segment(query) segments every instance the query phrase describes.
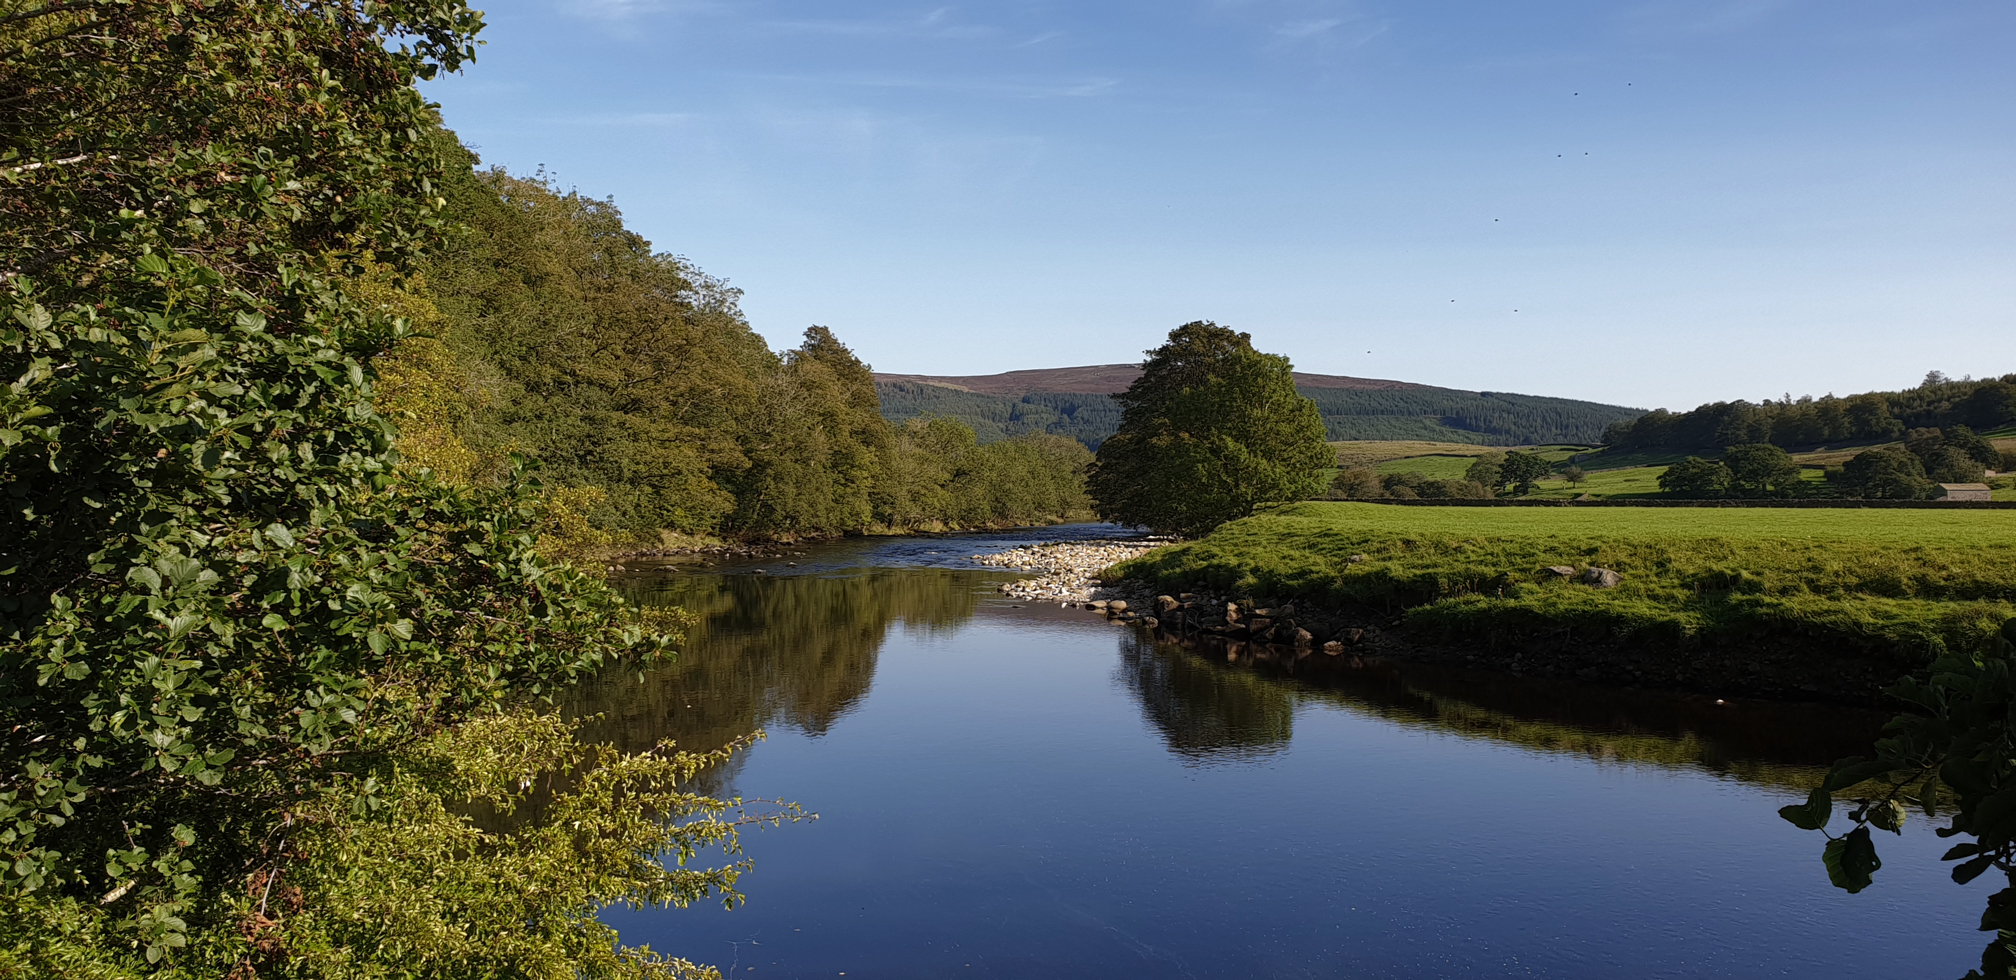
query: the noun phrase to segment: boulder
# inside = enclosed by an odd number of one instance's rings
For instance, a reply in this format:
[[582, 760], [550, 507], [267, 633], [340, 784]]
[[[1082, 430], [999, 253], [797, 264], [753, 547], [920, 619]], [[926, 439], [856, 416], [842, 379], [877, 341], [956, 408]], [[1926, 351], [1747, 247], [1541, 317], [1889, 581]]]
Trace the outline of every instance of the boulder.
[[1097, 610], [1102, 610], [1108, 607], [1108, 602], [1105, 600], [1094, 600], [1085, 603], [1086, 608]]
[[1337, 656], [1341, 655], [1344, 649], [1344, 644], [1340, 641], [1334, 639], [1323, 644], [1322, 650], [1326, 655], [1333, 656]]
[[1256, 635], [1272, 628], [1273, 620], [1268, 617], [1258, 615], [1246, 621], [1247, 628]]
[[1227, 602], [1225, 609], [1225, 618], [1228, 623], [1237, 623], [1241, 617], [1241, 612], [1237, 602]]
[[1347, 561], [1352, 564], [1361, 563], [1369, 559], [1363, 554], [1355, 554], [1348, 557]]
[[1307, 649], [1313, 646], [1315, 636], [1306, 629], [1298, 628], [1293, 631], [1291, 639], [1296, 648]]
[[1357, 645], [1363, 642], [1365, 631], [1359, 628], [1352, 628], [1343, 631], [1342, 638], [1348, 645]]
[[1153, 616], [1143, 616], [1139, 621], [1140, 625], [1150, 630], [1157, 629], [1160, 625], [1159, 620]]
[[1166, 595], [1156, 596], [1155, 603], [1157, 612], [1165, 615], [1179, 608], [1181, 604], [1176, 598]]
[[1605, 568], [1592, 566], [1584, 571], [1580, 579], [1581, 583], [1596, 588], [1614, 588], [1621, 582], [1621, 574], [1613, 570]]
[[1114, 612], [1125, 612], [1129, 607], [1128, 603], [1124, 600], [1109, 600], [1105, 607]]
[[1544, 571], [1555, 576], [1563, 578], [1571, 578], [1576, 574], [1576, 570], [1573, 566], [1561, 565], [1547, 567]]

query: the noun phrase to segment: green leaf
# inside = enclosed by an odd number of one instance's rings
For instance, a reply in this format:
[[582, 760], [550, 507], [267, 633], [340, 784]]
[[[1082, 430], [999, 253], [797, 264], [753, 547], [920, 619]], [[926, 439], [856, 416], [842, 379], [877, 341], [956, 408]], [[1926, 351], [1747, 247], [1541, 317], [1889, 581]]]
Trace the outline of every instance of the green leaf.
[[158, 594], [162, 583], [161, 576], [151, 568], [143, 567], [135, 567], [128, 570], [126, 577], [128, 582], [142, 587], [153, 593]]
[[1784, 819], [1803, 830], [1822, 830], [1827, 824], [1832, 814], [1832, 804], [1831, 793], [1824, 788], [1816, 788], [1810, 793], [1806, 803], [1786, 806], [1779, 809], [1778, 813]]
[[1868, 816], [1871, 823], [1879, 829], [1901, 834], [1908, 812], [1902, 803], [1895, 800], [1887, 800], [1871, 804]]
[[288, 626], [286, 620], [277, 614], [271, 613], [267, 613], [260, 622], [263, 628], [274, 630], [285, 630]]
[[1823, 862], [1834, 885], [1851, 893], [1857, 893], [1873, 882], [1873, 874], [1882, 867], [1867, 827], [1857, 827], [1843, 837], [1829, 841], [1823, 853]]
[[164, 275], [170, 271], [170, 267], [167, 261], [158, 253], [150, 252], [141, 256], [135, 264], [138, 269], [144, 272], [155, 275]]

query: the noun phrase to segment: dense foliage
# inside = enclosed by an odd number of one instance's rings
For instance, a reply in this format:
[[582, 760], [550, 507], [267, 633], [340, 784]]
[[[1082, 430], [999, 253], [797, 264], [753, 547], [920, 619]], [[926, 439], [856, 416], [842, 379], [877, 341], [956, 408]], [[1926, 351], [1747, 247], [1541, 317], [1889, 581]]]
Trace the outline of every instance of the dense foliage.
[[[496, 711], [614, 665], [657, 662], [671, 643], [602, 583], [539, 552], [552, 515], [507, 459], [478, 486], [401, 465], [392, 427], [374, 408], [374, 361], [409, 328], [400, 313], [419, 257], [446, 225], [433, 118], [411, 85], [468, 59], [481, 18], [458, 1], [229, 0], [148, 3], [37, 0], [0, 4], [0, 214], [0, 774], [0, 973], [56, 976], [418, 976], [468, 972], [484, 956], [517, 972], [550, 961], [550, 975], [674, 976], [683, 966], [619, 947], [592, 916], [604, 901], [682, 902], [733, 884], [726, 870], [691, 877], [656, 866], [655, 851], [729, 840], [720, 805], [675, 790], [705, 759], [583, 755], [562, 730]], [[462, 809], [474, 800], [505, 806], [555, 769], [581, 780], [566, 819], [504, 842], [475, 833]], [[419, 429], [456, 422], [421, 348], [403, 363]], [[612, 808], [619, 802], [695, 818], [677, 827]], [[468, 718], [521, 719], [516, 735], [457, 723]], [[400, 886], [416, 873], [436, 887], [437, 901]], [[423, 441], [414, 448], [453, 460], [453, 444]]]
[[458, 164], [443, 180], [450, 218], [467, 226], [426, 262], [425, 289], [434, 336], [451, 359], [418, 374], [466, 379], [451, 386], [478, 394], [467, 415], [454, 424], [455, 439], [492, 461], [517, 448], [541, 457], [550, 483], [597, 491], [583, 502], [594, 526], [633, 538], [668, 531], [766, 536], [820, 536], [873, 528], [932, 527], [1047, 522], [1088, 510], [1081, 484], [1090, 453], [1036, 431], [983, 447], [959, 422], [922, 419], [932, 437], [909, 436], [885, 419], [871, 373], [828, 329], [812, 327], [798, 348], [776, 355], [740, 314], [738, 291], [626, 229], [613, 204], [555, 190], [545, 179], [474, 169], [475, 158], [443, 133], [440, 149]]
[[1248, 335], [1199, 320], [1173, 330], [1166, 344], [1149, 352], [1140, 377], [1122, 396], [1123, 420], [1118, 432], [1102, 444], [1089, 485], [1102, 518], [1166, 532], [1196, 534], [1251, 513], [1261, 502], [1306, 499], [1321, 489], [1323, 472], [1335, 462], [1313, 404], [1296, 392], [1288, 359], [1255, 351]]
[[1415, 470], [1381, 474], [1377, 470], [1364, 467], [1344, 467], [1333, 477], [1326, 499], [1343, 500], [1476, 499], [1494, 498], [1501, 495], [1522, 496], [1531, 493], [1539, 481], [1552, 475], [1554, 464], [1537, 452], [1510, 451], [1505, 453], [1488, 452], [1475, 457], [1459, 479], [1435, 479]]
[[2009, 886], [1989, 896], [1978, 929], [1996, 934], [1983, 953], [1980, 970], [1968, 972], [1967, 978], [2016, 976], [2016, 682], [2016, 619], [2010, 619], [1993, 635], [1971, 648], [1954, 649], [1939, 657], [1925, 672], [1902, 679], [1889, 693], [1906, 704], [1905, 710], [1888, 724], [1872, 758], [1851, 758], [1838, 763], [1804, 803], [1781, 808], [1781, 816], [1802, 829], [1824, 832], [1834, 814], [1836, 793], [1850, 796], [1850, 829], [1838, 838], [1829, 832], [1822, 859], [1831, 883], [1853, 894], [1870, 885], [1881, 865], [1870, 828], [1901, 834], [1911, 806], [1920, 807], [1928, 818], [1951, 816], [1949, 825], [1936, 831], [1942, 837], [1965, 837], [1942, 856], [1956, 863], [1950, 877], [1964, 885], [1992, 869], [2003, 874]]
[[1994, 379], [1953, 381], [1934, 371], [1919, 387], [1900, 391], [1866, 393], [1843, 398], [1810, 396], [1757, 403], [1741, 401], [1706, 404], [1678, 414], [1662, 409], [1613, 425], [1603, 433], [1603, 443], [1620, 451], [1698, 452], [1728, 446], [1765, 443], [1785, 447], [1893, 440], [1910, 428], [1964, 425], [1986, 430], [2016, 422], [2016, 374]]
[[[1352, 389], [1302, 386], [1297, 391], [1316, 403], [1329, 440], [1430, 440], [1501, 446], [1554, 443], [1594, 443], [1608, 425], [1640, 415], [1638, 410], [1570, 399], [1491, 392], [1474, 392], [1422, 386], [1391, 389]], [[956, 418], [973, 427], [983, 442], [1026, 432], [1046, 432], [1072, 437], [1095, 449], [1120, 426], [1120, 406], [1112, 395], [1033, 393], [1015, 398], [910, 382], [880, 382], [884, 413], [894, 421], [928, 413]]]

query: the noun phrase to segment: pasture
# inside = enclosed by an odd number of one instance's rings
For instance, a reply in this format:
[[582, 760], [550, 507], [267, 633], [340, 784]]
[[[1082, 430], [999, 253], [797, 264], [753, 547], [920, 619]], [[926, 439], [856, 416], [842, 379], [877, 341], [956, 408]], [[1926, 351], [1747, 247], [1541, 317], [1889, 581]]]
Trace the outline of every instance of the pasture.
[[[2016, 513], [1970, 510], [1710, 508], [1536, 508], [1399, 506], [1349, 502], [1307, 502], [1281, 506], [1224, 526], [1201, 540], [1152, 552], [1119, 570], [1167, 589], [1194, 587], [1337, 607], [1369, 604], [1406, 610], [1407, 622], [1461, 636], [1537, 633], [1564, 628], [1671, 649], [1699, 642], [1864, 651], [1914, 664], [1941, 646], [1979, 642], [2016, 613]], [[1572, 583], [1545, 571], [1554, 566], [1611, 568], [1624, 576], [1619, 587], [1599, 590]]]

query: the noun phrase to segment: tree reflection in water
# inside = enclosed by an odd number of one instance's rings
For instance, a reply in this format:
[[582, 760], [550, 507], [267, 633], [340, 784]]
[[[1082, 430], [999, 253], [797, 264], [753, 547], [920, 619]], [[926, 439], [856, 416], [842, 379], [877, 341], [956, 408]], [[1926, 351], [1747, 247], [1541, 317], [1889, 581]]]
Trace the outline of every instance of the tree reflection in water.
[[[585, 720], [583, 739], [610, 743], [625, 751], [641, 751], [668, 737], [688, 749], [709, 749], [757, 729], [785, 726], [818, 738], [858, 705], [869, 691], [880, 649], [892, 625], [929, 632], [952, 629], [970, 619], [984, 587], [982, 573], [916, 569], [880, 569], [840, 575], [677, 575], [626, 581], [629, 598], [641, 604], [682, 607], [699, 617], [673, 664], [647, 673], [612, 672], [578, 689], [563, 710]], [[731, 781], [746, 753], [695, 789], [715, 793]]]
[[[1297, 708], [1318, 705], [1458, 734], [1606, 761], [1700, 768], [1749, 782], [1788, 788], [1810, 786], [1833, 759], [1867, 752], [1885, 715], [1833, 706], [1753, 703], [1719, 704], [1710, 696], [1607, 688], [1448, 667], [1375, 661], [1238, 645], [1189, 648], [1111, 627], [1119, 655], [1114, 679], [1132, 693], [1147, 721], [1171, 752], [1192, 765], [1266, 760], [1289, 746]], [[893, 626], [930, 633], [957, 629], [975, 617], [999, 573], [913, 568], [796, 575], [668, 575], [626, 582], [635, 601], [687, 608], [700, 618], [673, 665], [643, 674], [615, 672], [577, 690], [563, 710], [587, 720], [584, 737], [636, 752], [669, 737], [685, 748], [707, 749], [759, 728], [787, 727], [820, 737], [863, 702], [873, 680], [879, 652]], [[730, 765], [695, 789], [719, 793], [736, 774]], [[1020, 611], [994, 606], [986, 618], [1011, 630]]]
[[1115, 676], [1132, 692], [1147, 719], [1174, 753], [1189, 763], [1240, 762], [1256, 760], [1286, 750], [1292, 736], [1295, 698], [1287, 687], [1250, 671], [1227, 670], [1179, 648], [1154, 644], [1139, 632], [1124, 632]]

